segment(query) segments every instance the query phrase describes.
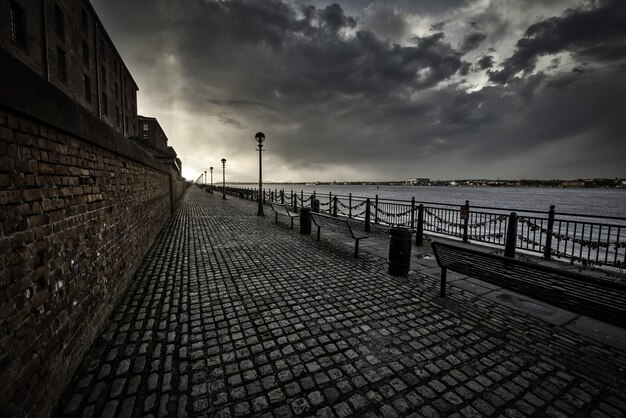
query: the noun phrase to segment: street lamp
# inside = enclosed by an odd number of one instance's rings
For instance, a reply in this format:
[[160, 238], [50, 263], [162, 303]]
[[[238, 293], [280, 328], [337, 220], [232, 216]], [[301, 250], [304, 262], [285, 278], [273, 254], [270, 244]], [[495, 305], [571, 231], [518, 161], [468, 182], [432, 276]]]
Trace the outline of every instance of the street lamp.
[[226, 200], [225, 186], [225, 166], [226, 160], [227, 159], [223, 158], [221, 160], [223, 168], [223, 195], [222, 199], [225, 200]]
[[259, 179], [258, 202], [258, 209], [257, 216], [264, 216], [263, 209], [263, 201], [262, 178], [262, 151], [263, 143], [265, 139], [265, 135], [261, 132], [257, 132], [255, 135], [255, 138], [258, 143], [259, 149]]
[[204, 174], [204, 185], [206, 186], [207, 181], [206, 181], [207, 179], [207, 175], [206, 177], [207, 172], [205, 169]]
[[210, 167], [210, 188], [212, 194], [213, 192], [213, 167]]

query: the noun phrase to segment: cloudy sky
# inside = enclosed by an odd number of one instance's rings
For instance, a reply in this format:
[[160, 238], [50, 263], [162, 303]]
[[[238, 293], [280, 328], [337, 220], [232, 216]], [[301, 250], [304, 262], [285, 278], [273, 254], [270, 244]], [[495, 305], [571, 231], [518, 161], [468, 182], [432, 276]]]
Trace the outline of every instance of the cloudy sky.
[[626, 177], [626, 2], [622, 0], [446, 0], [344, 1], [254, 0], [90, 0], [138, 84], [139, 114], [157, 117], [183, 163], [183, 175], [193, 181], [210, 166], [221, 167], [220, 158], [227, 158], [227, 177], [233, 181], [256, 181], [259, 161], [253, 134], [265, 132], [264, 178], [274, 181], [360, 180], [389, 180], [423, 176], [435, 179], [474, 178], [535, 178]]

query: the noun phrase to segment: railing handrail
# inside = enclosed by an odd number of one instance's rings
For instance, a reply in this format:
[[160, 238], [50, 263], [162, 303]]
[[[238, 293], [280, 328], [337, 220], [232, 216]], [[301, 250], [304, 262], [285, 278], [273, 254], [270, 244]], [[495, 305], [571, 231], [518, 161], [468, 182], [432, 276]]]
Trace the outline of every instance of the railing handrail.
[[[476, 212], [475, 209], [483, 209], [493, 211], [500, 211], [506, 214], [511, 212], [522, 213], [547, 215], [548, 211], [537, 210], [535, 209], [510, 208], [476, 205], [470, 205], [471, 212]], [[373, 197], [369, 197], [353, 195], [336, 194], [331, 192], [326, 193], [308, 192], [301, 190], [293, 193], [300, 199], [300, 195], [305, 196], [307, 201], [310, 196], [322, 197], [322, 199], [331, 193], [333, 197], [364, 201], [368, 199], [373, 199]], [[616, 220], [626, 222], [626, 217], [622, 217], [603, 215], [596, 215], [560, 212], [555, 213], [560, 217], [567, 217], [582, 218]], [[454, 208], [460, 208], [464, 204], [457, 204], [440, 202], [422, 201], [415, 198], [415, 206], [420, 204]], [[391, 203], [394, 204], [403, 204], [407, 206], [411, 206], [411, 200], [385, 198], [379, 197], [378, 200], [379, 204]], [[227, 186], [227, 188], [247, 190], [255, 192], [259, 189], [256, 188], [247, 188]], [[284, 191], [286, 189], [273, 189], [269, 188], [265, 189], [268, 196], [272, 190]]]
[[[464, 204], [421, 202], [413, 198], [408, 200], [365, 197], [341, 194], [309, 192], [264, 188], [263, 198], [266, 203], [279, 200], [297, 207], [313, 207], [313, 196], [319, 201], [319, 209], [326, 213], [364, 221], [365, 230], [369, 231], [370, 224], [411, 227], [417, 231], [416, 243], [420, 242], [423, 231], [460, 238], [465, 242], [470, 240], [490, 245], [505, 245], [505, 253], [514, 254], [515, 249], [543, 253], [544, 258], [565, 257], [584, 264], [612, 266], [622, 268], [626, 263], [626, 218], [610, 216], [564, 213], [557, 213], [553, 205], [547, 211], [503, 208], [486, 206], [471, 206], [467, 200]], [[258, 189], [227, 186], [226, 193], [252, 200], [259, 199]], [[608, 223], [602, 221], [618, 221]]]

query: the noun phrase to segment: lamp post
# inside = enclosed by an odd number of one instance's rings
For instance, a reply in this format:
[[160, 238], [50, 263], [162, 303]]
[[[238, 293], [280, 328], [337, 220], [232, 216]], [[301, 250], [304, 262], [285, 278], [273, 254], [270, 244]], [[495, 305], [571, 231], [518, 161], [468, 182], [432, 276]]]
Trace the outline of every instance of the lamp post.
[[262, 151], [263, 143], [265, 139], [265, 135], [261, 132], [257, 132], [255, 135], [255, 138], [258, 143], [259, 151], [259, 179], [258, 202], [258, 209], [257, 216], [264, 216], [263, 209], [263, 201], [262, 178]]
[[213, 192], [213, 167], [210, 167], [210, 188], [212, 194]]
[[227, 159], [223, 158], [221, 160], [223, 168], [223, 195], [222, 199], [225, 200], [226, 200], [225, 186], [225, 166], [226, 160]]
[[207, 172], [205, 169], [204, 174], [204, 184], [206, 187], [207, 181]]

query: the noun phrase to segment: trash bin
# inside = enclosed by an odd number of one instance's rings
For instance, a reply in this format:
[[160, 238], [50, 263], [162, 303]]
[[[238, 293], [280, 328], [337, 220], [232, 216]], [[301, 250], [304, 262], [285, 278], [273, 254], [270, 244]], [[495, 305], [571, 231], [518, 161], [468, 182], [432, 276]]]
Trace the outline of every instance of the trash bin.
[[397, 227], [392, 227], [389, 231], [390, 240], [388, 262], [388, 271], [391, 275], [398, 276], [407, 276], [409, 270], [412, 245], [412, 230], [407, 228]]
[[312, 202], [311, 208], [313, 212], [318, 213], [319, 213], [320, 203], [321, 202], [317, 199], [313, 199]]
[[303, 234], [310, 234], [311, 232], [311, 218], [310, 214], [311, 210], [312, 209], [304, 207], [300, 209], [300, 233]]

